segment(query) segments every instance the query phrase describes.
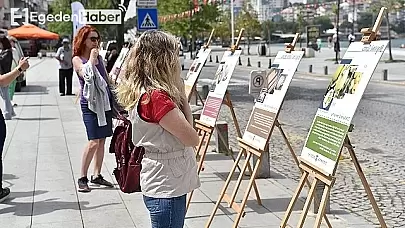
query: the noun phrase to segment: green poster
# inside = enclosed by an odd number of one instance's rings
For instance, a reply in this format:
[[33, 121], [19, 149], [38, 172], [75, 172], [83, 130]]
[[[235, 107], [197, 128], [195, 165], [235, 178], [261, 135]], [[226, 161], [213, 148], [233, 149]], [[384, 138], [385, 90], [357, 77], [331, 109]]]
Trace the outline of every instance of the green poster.
[[337, 161], [340, 149], [342, 147], [346, 134], [348, 130], [349, 126], [318, 116], [316, 117], [310, 132], [306, 143], [306, 147], [312, 150], [317, 153], [322, 155], [334, 161]]

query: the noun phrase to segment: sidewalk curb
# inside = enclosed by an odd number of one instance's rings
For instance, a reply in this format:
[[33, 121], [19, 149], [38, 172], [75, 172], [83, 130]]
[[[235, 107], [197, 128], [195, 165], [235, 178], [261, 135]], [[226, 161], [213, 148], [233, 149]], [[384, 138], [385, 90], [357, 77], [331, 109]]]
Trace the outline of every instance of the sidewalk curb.
[[[301, 78], [319, 78], [328, 79], [333, 75], [331, 74], [325, 75], [321, 74], [304, 72], [300, 71], [297, 71], [298, 74], [302, 74], [294, 77]], [[405, 80], [403, 81], [395, 82], [397, 81], [393, 81], [375, 80], [371, 80], [370, 83], [377, 84], [383, 84], [401, 86], [405, 86]]]

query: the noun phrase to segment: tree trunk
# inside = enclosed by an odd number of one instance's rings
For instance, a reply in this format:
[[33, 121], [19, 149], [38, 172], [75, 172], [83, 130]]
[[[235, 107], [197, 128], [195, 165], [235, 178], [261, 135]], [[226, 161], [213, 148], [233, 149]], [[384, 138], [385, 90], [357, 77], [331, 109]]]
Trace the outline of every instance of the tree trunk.
[[[121, 25], [120, 23], [117, 27], [117, 35], [116, 33], [117, 41], [117, 49], [118, 53], [120, 52], [124, 43], [124, 20], [126, 12], [125, 10], [123, 13], [122, 11]], [[129, 5], [130, 0], [124, 0], [123, 5], [127, 10]], [[114, 5], [117, 10], [121, 1], [115, 1]]]
[[387, 25], [388, 33], [387, 32], [388, 36], [389, 44], [388, 42], [389, 54], [389, 61], [393, 61], [392, 51], [391, 42], [391, 37], [390, 28], [391, 30], [389, 18], [389, 13], [386, 14]]

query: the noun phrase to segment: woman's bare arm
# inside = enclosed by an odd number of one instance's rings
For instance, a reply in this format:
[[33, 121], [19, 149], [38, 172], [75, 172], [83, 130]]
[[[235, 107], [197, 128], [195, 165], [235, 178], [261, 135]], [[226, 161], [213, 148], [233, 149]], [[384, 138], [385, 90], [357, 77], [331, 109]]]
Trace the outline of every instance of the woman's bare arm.
[[199, 138], [197, 133], [193, 127], [183, 114], [181, 110], [177, 108], [174, 108], [174, 109], [170, 111], [160, 120], [159, 124], [166, 130], [172, 134], [176, 137], [187, 147], [192, 146], [192, 147], [197, 146], [199, 142]]

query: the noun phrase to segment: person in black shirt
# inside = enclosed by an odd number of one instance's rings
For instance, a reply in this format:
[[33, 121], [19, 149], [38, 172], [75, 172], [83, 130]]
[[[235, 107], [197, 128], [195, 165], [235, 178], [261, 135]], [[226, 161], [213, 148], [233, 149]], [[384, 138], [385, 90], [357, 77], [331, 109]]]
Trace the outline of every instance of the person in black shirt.
[[107, 73], [111, 73], [110, 72], [112, 69], [119, 55], [116, 48], [114, 46], [109, 53], [107, 58], [107, 62], [106, 67]]

